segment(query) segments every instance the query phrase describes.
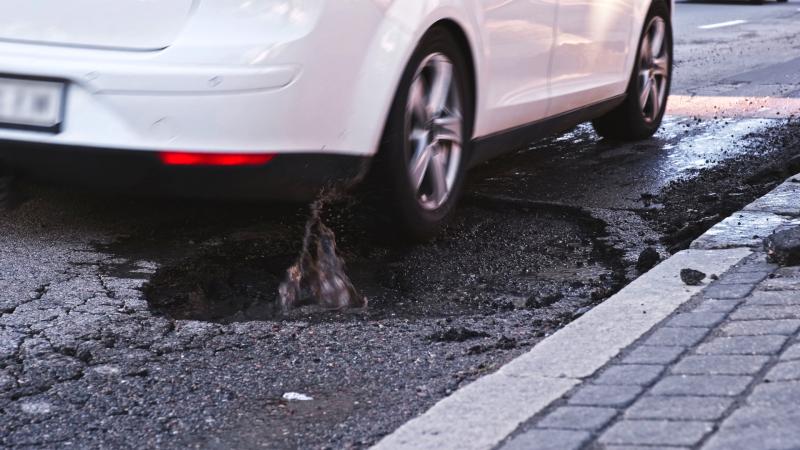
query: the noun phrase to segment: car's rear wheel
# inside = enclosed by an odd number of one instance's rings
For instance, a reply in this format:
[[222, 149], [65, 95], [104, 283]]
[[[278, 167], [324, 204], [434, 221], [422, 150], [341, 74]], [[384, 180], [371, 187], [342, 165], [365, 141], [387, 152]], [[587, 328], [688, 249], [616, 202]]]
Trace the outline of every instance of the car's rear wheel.
[[666, 108], [671, 82], [673, 54], [672, 31], [669, 10], [662, 0], [654, 2], [647, 17], [640, 40], [633, 72], [626, 93], [626, 99], [620, 106], [603, 116], [593, 121], [593, 125], [598, 134], [607, 138], [627, 140], [637, 140], [651, 137], [660, 127]]
[[437, 234], [443, 224], [451, 215], [461, 192], [469, 151], [473, 112], [466, 61], [456, 39], [445, 28], [435, 28], [427, 34], [414, 54], [404, 75], [390, 113], [378, 162], [380, 177], [376, 182], [388, 184], [384, 202], [404, 234], [413, 239], [427, 239]]

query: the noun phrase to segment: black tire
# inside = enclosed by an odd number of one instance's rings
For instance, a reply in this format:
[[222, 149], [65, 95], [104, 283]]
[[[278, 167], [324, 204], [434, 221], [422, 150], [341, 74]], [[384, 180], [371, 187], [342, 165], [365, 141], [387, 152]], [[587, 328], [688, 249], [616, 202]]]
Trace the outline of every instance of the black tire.
[[13, 186], [14, 178], [9, 174], [4, 174], [0, 168], [0, 211], [11, 209], [12, 205], [13, 195]]
[[[595, 119], [592, 123], [596, 132], [601, 136], [606, 138], [630, 141], [649, 138], [659, 129], [665, 112], [671, 84], [673, 63], [673, 52], [672, 25], [669, 10], [665, 2], [661, 0], [656, 0], [652, 5], [644, 23], [637, 48], [636, 60], [623, 103], [605, 115]], [[665, 94], [655, 117], [648, 118], [640, 105], [639, 94], [640, 80], [638, 75], [642, 67], [642, 44], [651, 21], [656, 17], [660, 17], [666, 25], [665, 47], [664, 48], [668, 55], [668, 66], [666, 80]]]
[[[426, 34], [415, 51], [402, 78], [387, 121], [381, 146], [370, 182], [371, 187], [382, 192], [377, 199], [392, 219], [392, 224], [401, 235], [413, 241], [424, 241], [436, 236], [453, 212], [463, 189], [465, 173], [470, 155], [470, 145], [474, 113], [474, 107], [469, 67], [462, 49], [453, 35], [445, 27], [435, 27]], [[411, 152], [411, 146], [408, 136], [409, 128], [407, 112], [411, 88], [420, 67], [430, 56], [438, 54], [443, 55], [452, 63], [453, 82], [460, 98], [462, 123], [461, 130], [461, 148], [459, 160], [453, 164], [455, 177], [448, 195], [441, 205], [433, 209], [423, 207], [418, 197], [418, 191], [413, 187], [409, 172]]]

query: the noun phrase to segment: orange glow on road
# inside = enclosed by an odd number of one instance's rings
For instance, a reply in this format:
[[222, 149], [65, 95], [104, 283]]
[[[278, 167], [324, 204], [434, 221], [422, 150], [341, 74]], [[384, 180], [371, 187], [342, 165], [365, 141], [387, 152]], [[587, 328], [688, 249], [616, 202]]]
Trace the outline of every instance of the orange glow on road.
[[800, 98], [754, 97], [697, 96], [674, 95], [669, 98], [667, 114], [675, 116], [687, 116], [709, 118], [788, 118], [794, 116], [800, 116]]

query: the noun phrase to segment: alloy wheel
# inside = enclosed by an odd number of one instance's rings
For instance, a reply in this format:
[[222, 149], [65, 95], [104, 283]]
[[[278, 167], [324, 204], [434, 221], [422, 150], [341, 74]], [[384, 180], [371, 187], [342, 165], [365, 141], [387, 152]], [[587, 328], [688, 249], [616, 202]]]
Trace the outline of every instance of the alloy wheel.
[[639, 66], [638, 83], [639, 105], [646, 122], [651, 123], [657, 120], [665, 101], [668, 82], [670, 58], [669, 51], [669, 44], [667, 40], [667, 27], [663, 17], [656, 16], [651, 19], [646, 29], [639, 52]]
[[454, 71], [452, 62], [445, 54], [435, 53], [425, 58], [420, 64], [411, 83], [406, 110], [405, 125], [407, 140], [408, 175], [419, 205], [426, 210], [436, 210], [448, 200], [455, 185], [462, 159], [463, 119], [457, 75]]

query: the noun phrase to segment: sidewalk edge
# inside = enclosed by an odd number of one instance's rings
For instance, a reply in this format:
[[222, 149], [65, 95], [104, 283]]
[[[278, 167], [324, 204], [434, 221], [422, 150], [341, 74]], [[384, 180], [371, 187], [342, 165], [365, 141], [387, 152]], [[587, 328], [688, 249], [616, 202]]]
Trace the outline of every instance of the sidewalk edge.
[[[708, 274], [722, 274], [752, 253], [754, 242], [746, 240], [707, 245], [712, 238], [716, 239], [727, 224], [720, 224], [696, 240], [691, 249], [675, 254], [581, 317], [539, 343], [526, 353], [516, 358], [493, 373], [468, 384], [437, 403], [423, 414], [407, 422], [373, 446], [375, 450], [433, 448], [444, 450], [490, 450], [515, 430], [520, 424], [544, 409], [584, 379], [592, 375], [623, 350], [671, 314], [706, 286], [688, 286], [681, 282], [679, 275], [681, 268], [692, 268]], [[800, 184], [790, 181], [796, 177], [791, 177], [786, 182], [733, 216], [752, 211], [766, 212], [762, 205], [768, 204], [777, 209], [786, 208], [793, 195], [786, 195], [788, 189], [793, 194], [800, 189]], [[781, 211], [777, 211], [784, 220], [777, 221], [769, 232], [792, 221]]]

